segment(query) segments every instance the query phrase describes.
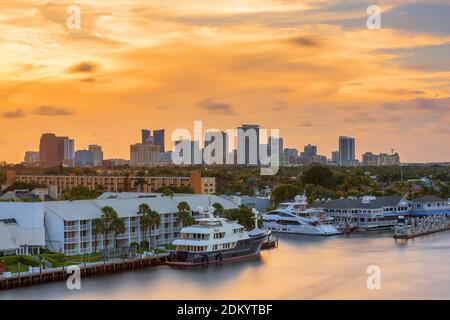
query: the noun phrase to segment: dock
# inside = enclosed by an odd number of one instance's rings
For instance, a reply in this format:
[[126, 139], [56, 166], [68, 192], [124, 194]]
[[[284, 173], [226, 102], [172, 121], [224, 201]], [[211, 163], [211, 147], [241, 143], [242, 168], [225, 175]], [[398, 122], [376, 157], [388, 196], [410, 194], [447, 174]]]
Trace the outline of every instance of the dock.
[[415, 218], [407, 219], [404, 224], [396, 226], [395, 230], [394, 239], [405, 239], [405, 240], [436, 233], [450, 230], [450, 222], [447, 217], [442, 215], [443, 216], [429, 217]]
[[[158, 266], [159, 265], [165, 264], [168, 254], [160, 254], [160, 255], [149, 257], [139, 257], [131, 259], [123, 260], [83, 264], [77, 265], [80, 269], [81, 277], [89, 277], [119, 273], [126, 271]], [[0, 290], [4, 290], [8, 289], [28, 286], [46, 283], [66, 280], [70, 275], [67, 271], [67, 267], [58, 267], [60, 268], [43, 269], [41, 268], [39, 272], [33, 273], [24, 272], [12, 274], [12, 276], [7, 278], [3, 276], [0, 276]]]
[[261, 245], [261, 250], [267, 250], [275, 248], [278, 248], [278, 234], [276, 238], [277, 239], [272, 239], [272, 236], [271, 236], [263, 242], [262, 247]]
[[433, 230], [420, 232], [416, 233], [406, 234], [396, 234], [392, 237], [395, 239], [410, 239], [418, 237], [432, 234], [445, 231], [449, 231], [450, 230], [450, 226], [449, 226], [442, 228]]

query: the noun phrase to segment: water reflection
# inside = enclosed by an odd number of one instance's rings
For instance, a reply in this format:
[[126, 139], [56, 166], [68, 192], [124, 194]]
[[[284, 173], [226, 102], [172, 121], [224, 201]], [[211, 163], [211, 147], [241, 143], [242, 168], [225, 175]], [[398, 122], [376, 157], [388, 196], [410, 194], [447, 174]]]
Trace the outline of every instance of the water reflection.
[[[388, 234], [337, 236], [323, 238], [303, 236], [280, 236], [280, 248], [262, 252], [258, 260], [199, 269], [172, 269], [168, 267], [161, 267], [116, 275], [83, 279], [81, 291], [69, 291], [62, 282], [0, 292], [0, 298], [5, 299], [250, 299], [393, 299], [397, 298], [418, 299], [425, 298], [450, 299], [450, 278], [446, 269], [449, 263], [450, 233], [446, 232], [406, 241], [395, 240]], [[368, 276], [366, 272], [368, 265], [378, 265], [381, 269], [381, 290], [367, 290], [366, 281]]]

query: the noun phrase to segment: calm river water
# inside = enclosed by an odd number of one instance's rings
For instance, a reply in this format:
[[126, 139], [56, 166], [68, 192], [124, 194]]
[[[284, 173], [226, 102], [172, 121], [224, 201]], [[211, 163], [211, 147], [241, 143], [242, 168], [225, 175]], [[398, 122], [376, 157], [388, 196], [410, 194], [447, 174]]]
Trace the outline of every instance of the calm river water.
[[[450, 231], [406, 241], [397, 241], [385, 234], [341, 236], [322, 238], [302, 236], [280, 236], [279, 248], [261, 252], [260, 259], [252, 261], [203, 269], [185, 270], [172, 269], [165, 266], [110, 276], [82, 279], [82, 289], [71, 291], [67, 290], [64, 282], [60, 282], [0, 292], [0, 299], [397, 299], [450, 299]], [[378, 265], [381, 269], [381, 290], [368, 290], [366, 283], [368, 276], [366, 272], [369, 265]]]

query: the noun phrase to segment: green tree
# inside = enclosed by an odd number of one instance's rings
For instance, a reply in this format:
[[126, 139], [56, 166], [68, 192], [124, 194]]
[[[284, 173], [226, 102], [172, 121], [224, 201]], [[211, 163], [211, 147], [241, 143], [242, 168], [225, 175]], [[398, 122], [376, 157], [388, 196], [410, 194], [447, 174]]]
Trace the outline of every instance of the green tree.
[[[149, 216], [149, 225], [150, 231], [148, 234], [150, 235], [150, 233], [153, 229], [154, 230], [160, 226], [160, 214], [157, 212], [153, 210], [151, 210]], [[151, 241], [150, 240], [152, 239], [149, 239], [149, 245]]]
[[151, 209], [146, 203], [142, 203], [138, 209], [138, 213], [140, 217], [141, 238], [142, 242], [141, 243], [142, 247], [147, 248], [147, 244], [151, 245], [150, 244], [150, 231], [155, 229], [155, 228], [159, 227], [160, 223], [160, 217], [159, 213]]
[[327, 167], [320, 165], [313, 165], [303, 172], [301, 180], [304, 184], [308, 184], [319, 185], [324, 187], [329, 188], [333, 186], [333, 172]]
[[195, 221], [191, 214], [191, 210], [189, 205], [187, 202], [183, 201], [177, 205], [178, 213], [178, 218], [180, 222], [181, 220], [181, 227], [185, 226], [189, 226], [193, 224], [194, 224]]
[[102, 221], [103, 227], [102, 225], [104, 247], [105, 251], [108, 247], [109, 241], [108, 239], [109, 233], [113, 230], [114, 222], [117, 218], [117, 213], [113, 208], [109, 206], [106, 206], [101, 209], [102, 213], [101, 219]]
[[295, 196], [302, 193], [303, 191], [299, 186], [291, 184], [282, 184], [275, 187], [272, 191], [272, 197], [275, 204], [278, 204], [284, 201], [293, 200]]
[[151, 222], [150, 214], [152, 211], [148, 205], [149, 204], [143, 203], [141, 205], [140, 203], [138, 210], [138, 214], [140, 217], [140, 221], [141, 241], [141, 246], [147, 248], [147, 244], [144, 242], [146, 242], [148, 229], [150, 228]]
[[61, 196], [62, 200], [69, 200], [71, 201], [76, 200], [80, 200], [95, 199], [102, 193], [98, 190], [91, 190], [86, 187], [80, 186], [71, 189], [67, 191]]
[[97, 238], [98, 240], [98, 234], [104, 233], [103, 232], [103, 223], [102, 219], [98, 218], [92, 220], [92, 232], [93, 236], [94, 252], [97, 252], [97, 247], [98, 243]]
[[117, 248], [117, 236], [122, 234], [125, 233], [126, 230], [125, 223], [122, 219], [116, 216], [112, 223], [112, 229], [114, 237], [114, 248]]
[[224, 207], [219, 203], [217, 202], [213, 204], [213, 206], [215, 210], [215, 214], [219, 216], [222, 216], [224, 213]]
[[[243, 205], [241, 205], [238, 209], [234, 209], [226, 210], [225, 213], [225, 218], [236, 221], [243, 226], [246, 230], [250, 230], [254, 228], [254, 215], [251, 209]], [[260, 219], [258, 222], [258, 227], [262, 227], [263, 223]]]
[[171, 189], [166, 187], [167, 188], [162, 189], [161, 191], [161, 195], [167, 197], [171, 197], [175, 194], [174, 193]]

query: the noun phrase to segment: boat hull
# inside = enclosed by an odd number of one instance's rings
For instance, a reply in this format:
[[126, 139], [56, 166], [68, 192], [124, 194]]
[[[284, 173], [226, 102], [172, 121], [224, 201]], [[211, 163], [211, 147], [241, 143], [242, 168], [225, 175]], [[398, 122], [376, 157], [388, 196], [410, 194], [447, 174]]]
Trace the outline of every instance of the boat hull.
[[260, 250], [264, 240], [266, 238], [267, 234], [261, 234], [261, 235], [238, 241], [235, 247], [230, 249], [218, 251], [208, 252], [175, 251], [172, 251], [169, 260], [166, 264], [173, 267], [195, 267], [232, 262], [236, 262], [251, 259], [259, 256]]

